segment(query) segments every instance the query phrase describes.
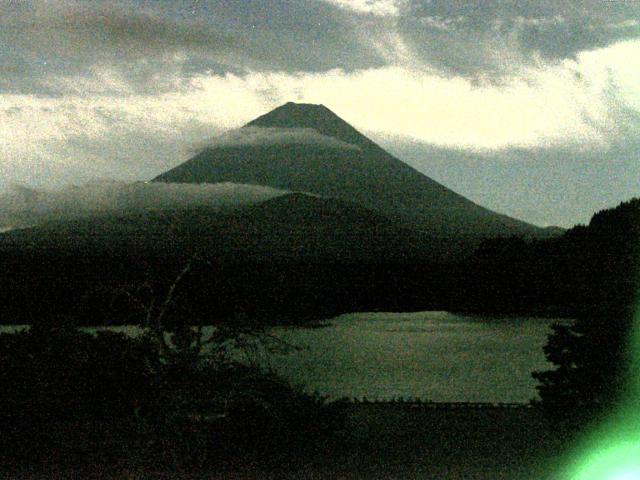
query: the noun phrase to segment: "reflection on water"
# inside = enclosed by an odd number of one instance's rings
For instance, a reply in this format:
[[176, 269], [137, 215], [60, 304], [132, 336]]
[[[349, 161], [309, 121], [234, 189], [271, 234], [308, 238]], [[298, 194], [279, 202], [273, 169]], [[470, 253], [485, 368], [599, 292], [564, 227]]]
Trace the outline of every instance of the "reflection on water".
[[[326, 328], [277, 328], [272, 332], [275, 336], [299, 348], [286, 354], [262, 354], [261, 362], [307, 390], [336, 398], [346, 397], [375, 399], [412, 398], [442, 402], [468, 401], [473, 402], [526, 402], [536, 397], [535, 382], [530, 375], [533, 370], [545, 370], [552, 366], [546, 362], [542, 348], [546, 342], [549, 326], [555, 320], [532, 318], [467, 317], [444, 312], [419, 312], [415, 313], [359, 313], [343, 315], [327, 322]], [[128, 326], [109, 328], [133, 335], [141, 334], [140, 328]], [[19, 327], [3, 327], [0, 331], [12, 331]]]

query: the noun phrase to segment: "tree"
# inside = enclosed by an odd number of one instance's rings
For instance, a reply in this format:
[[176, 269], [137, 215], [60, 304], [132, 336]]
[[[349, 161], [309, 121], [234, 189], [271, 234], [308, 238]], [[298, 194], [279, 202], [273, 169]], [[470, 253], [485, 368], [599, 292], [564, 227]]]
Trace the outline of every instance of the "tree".
[[341, 412], [318, 396], [306, 394], [272, 372], [259, 367], [259, 351], [287, 350], [291, 347], [270, 334], [264, 325], [253, 323], [247, 315], [234, 315], [223, 321], [207, 317], [201, 306], [193, 307], [183, 294], [191, 288], [190, 276], [212, 275], [196, 269], [205, 260], [194, 257], [166, 283], [153, 276], [138, 286], [99, 291], [105, 296], [125, 299], [131, 309], [128, 319], [136, 318], [143, 333], [137, 337], [102, 329], [87, 331], [77, 327], [75, 319], [61, 318], [50, 324], [40, 323], [18, 333], [0, 333], [0, 384], [7, 387], [0, 390], [0, 461], [33, 463], [44, 457], [49, 462], [83, 461], [88, 451], [108, 464], [130, 458], [132, 462], [157, 466], [165, 461], [170, 469], [195, 467], [205, 462], [213, 464], [247, 454], [267, 454], [313, 447], [314, 440], [322, 441], [342, 424]]
[[[160, 449], [172, 455], [174, 465], [183, 457], [189, 458], [193, 451], [206, 452], [208, 447], [253, 450], [263, 453], [304, 447], [329, 434], [343, 421], [336, 407], [325, 404], [326, 398], [305, 393], [260, 364], [260, 353], [286, 352], [295, 347], [271, 334], [263, 323], [253, 321], [245, 314], [235, 314], [223, 320], [208, 314], [199, 306], [195, 308], [181, 294], [188, 290], [191, 275], [211, 275], [213, 264], [195, 255], [177, 274], [174, 279], [163, 286], [151, 281], [129, 288], [118, 289], [117, 296], [126, 298], [138, 313], [143, 331], [155, 351], [147, 363], [155, 378], [156, 397], [147, 410], [148, 423], [153, 429], [152, 436], [164, 439]], [[195, 264], [209, 266], [203, 271], [197, 271]], [[193, 450], [190, 455], [180, 449]]]
[[563, 261], [576, 264], [574, 271], [581, 269], [590, 275], [583, 275], [586, 284], [575, 286], [582, 298], [588, 299], [574, 321], [568, 324], [555, 324], [544, 349], [547, 359], [556, 366], [553, 370], [532, 373], [537, 382], [542, 405], [557, 416], [582, 423], [610, 410], [635, 384], [632, 369], [634, 352], [631, 338], [634, 316], [634, 298], [638, 290], [640, 229], [640, 199], [634, 199], [615, 208], [597, 213], [588, 226], [565, 235], [567, 244], [577, 246], [566, 253]]
[[[188, 282], [195, 277], [215, 274], [213, 263], [195, 254], [176, 275], [171, 281], [159, 285], [151, 279], [133, 287], [123, 287], [116, 289], [114, 300], [124, 296], [138, 319], [135, 323], [140, 326], [156, 347], [158, 360], [165, 364], [180, 364], [192, 367], [206, 358], [220, 364], [228, 363], [232, 350], [240, 350], [248, 363], [256, 364], [256, 350], [264, 349], [268, 351], [288, 351], [292, 346], [269, 333], [267, 327], [264, 323], [254, 321], [248, 316], [240, 312], [221, 319], [201, 305], [195, 306], [184, 295], [192, 285]], [[206, 267], [196, 271], [195, 264]], [[196, 279], [196, 285], [202, 284], [201, 279]]]

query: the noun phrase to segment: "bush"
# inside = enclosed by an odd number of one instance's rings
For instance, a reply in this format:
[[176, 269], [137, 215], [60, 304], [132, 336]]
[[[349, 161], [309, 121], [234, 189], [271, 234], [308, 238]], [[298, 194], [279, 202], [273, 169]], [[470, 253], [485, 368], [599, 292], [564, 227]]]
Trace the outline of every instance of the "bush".
[[95, 336], [72, 329], [33, 329], [18, 333], [0, 335], [0, 383], [3, 387], [0, 393], [0, 420], [3, 433], [0, 447], [4, 454], [30, 455], [50, 449], [79, 448], [91, 448], [91, 438], [106, 437], [105, 428], [134, 422], [141, 404], [150, 402], [153, 395], [153, 378], [147, 366], [152, 351], [144, 340], [134, 340], [113, 332], [103, 332]]
[[71, 328], [55, 329], [35, 328], [24, 332], [0, 335], [0, 430], [0, 455], [13, 460], [30, 463], [45, 458], [54, 462], [126, 462], [152, 467], [164, 464], [170, 468], [215, 464], [239, 455], [270, 455], [305, 451], [326, 439], [341, 426], [341, 416], [337, 407], [325, 403], [325, 399], [301, 392], [273, 374], [232, 362], [198, 360], [193, 362], [161, 360], [151, 336], [131, 338], [119, 333], [101, 332], [94, 335]]

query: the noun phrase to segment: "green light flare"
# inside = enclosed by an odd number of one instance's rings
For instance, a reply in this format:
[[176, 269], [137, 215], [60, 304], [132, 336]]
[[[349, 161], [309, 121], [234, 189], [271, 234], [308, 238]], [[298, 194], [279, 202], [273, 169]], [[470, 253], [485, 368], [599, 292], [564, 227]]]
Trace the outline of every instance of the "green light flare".
[[568, 470], [568, 474], [564, 478], [572, 480], [640, 480], [640, 437], [630, 441], [616, 440], [617, 435], [606, 439], [596, 434], [592, 447], [587, 449], [587, 454], [579, 456], [579, 461]]
[[630, 343], [629, 347], [632, 354], [628, 380], [631, 387], [626, 397], [621, 399], [620, 407], [612, 413], [607, 421], [585, 437], [582, 443], [575, 451], [574, 458], [569, 462], [569, 466], [560, 478], [570, 480], [640, 480], [640, 303], [636, 302], [636, 313], [634, 317], [633, 329], [629, 338]]

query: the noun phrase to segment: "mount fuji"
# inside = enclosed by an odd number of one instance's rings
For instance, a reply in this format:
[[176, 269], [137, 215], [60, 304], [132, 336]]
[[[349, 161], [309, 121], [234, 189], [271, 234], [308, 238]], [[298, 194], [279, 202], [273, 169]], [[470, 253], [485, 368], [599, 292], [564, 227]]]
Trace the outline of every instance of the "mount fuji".
[[521, 236], [529, 238], [550, 236], [548, 230], [492, 211], [476, 204], [424, 175], [390, 154], [323, 105], [299, 104], [290, 102], [250, 122], [227, 137], [213, 142], [192, 158], [155, 178], [154, 182], [185, 183], [210, 183], [229, 182], [267, 186], [279, 189], [338, 199], [380, 212], [395, 221], [404, 222], [429, 234], [447, 238], [455, 237], [476, 240], [499, 236]]

